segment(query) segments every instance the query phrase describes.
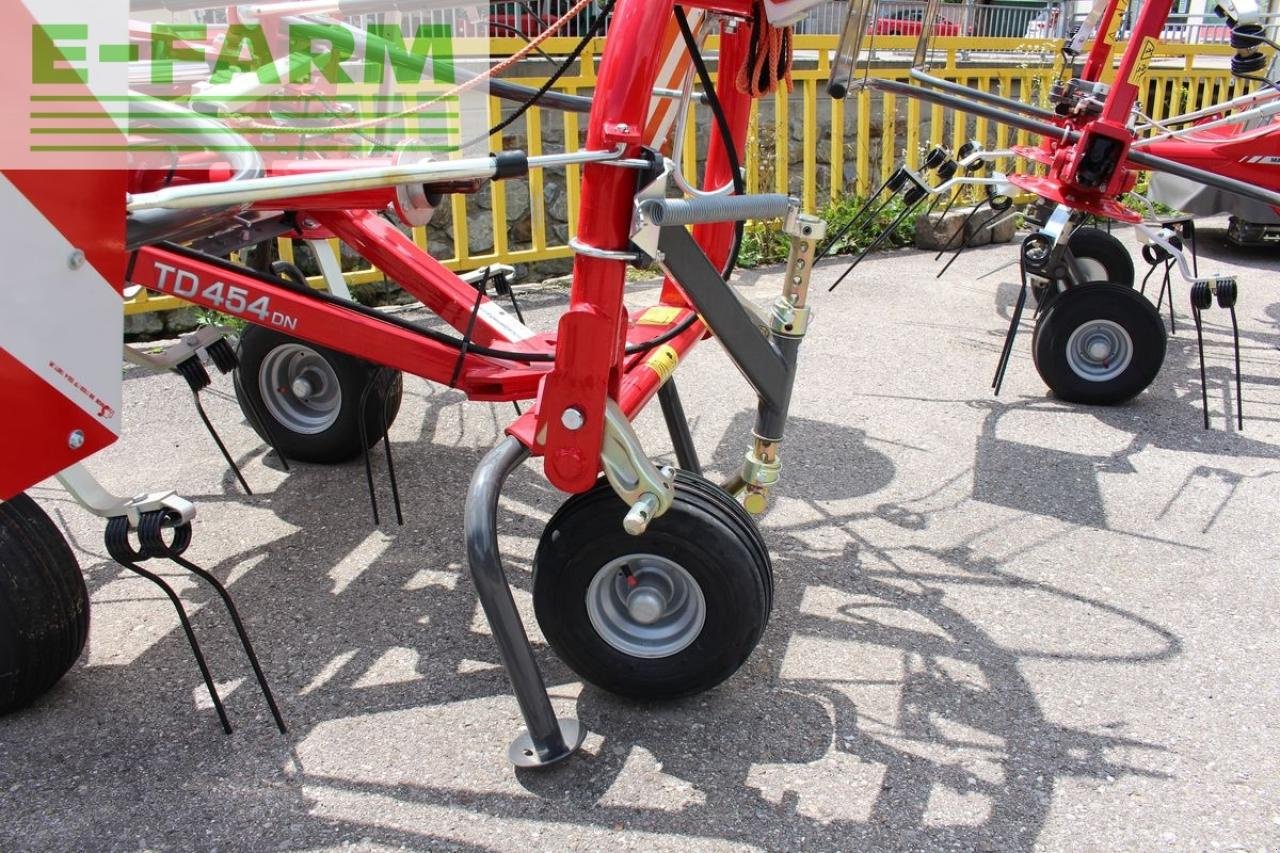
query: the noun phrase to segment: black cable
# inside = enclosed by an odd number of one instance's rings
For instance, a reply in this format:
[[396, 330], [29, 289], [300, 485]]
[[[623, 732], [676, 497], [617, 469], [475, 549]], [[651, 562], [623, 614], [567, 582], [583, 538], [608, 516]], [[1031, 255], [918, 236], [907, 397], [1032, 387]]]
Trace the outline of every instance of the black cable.
[[607, 4], [602, 8], [601, 13], [592, 23], [591, 27], [561, 64], [528, 100], [517, 107], [512, 114], [491, 128], [484, 135], [476, 137], [462, 144], [463, 148], [485, 140], [502, 131], [519, 118], [540, 100], [568, 70], [599, 32], [612, 10], [616, 0], [608, 0]]
[[[734, 139], [703, 58], [691, 31], [683, 8], [677, 5], [674, 9], [676, 21], [713, 115], [730, 164], [735, 194], [745, 194], [745, 185]], [[740, 219], [735, 226], [734, 243], [721, 277], [727, 280], [736, 268], [744, 233], [744, 224]], [[678, 134], [682, 129], [675, 129]]]
[[1236, 73], [1235, 68], [1235, 57], [1232, 60], [1232, 74], [1238, 79], [1259, 83], [1267, 87], [1280, 91], [1280, 82], [1271, 80], [1261, 76], [1244, 73]]
[[[462, 349], [463, 340], [416, 324], [352, 301], [345, 300], [322, 291], [308, 288], [306, 297], [339, 307], [381, 322], [385, 322], [455, 349]], [[466, 348], [470, 354], [523, 363], [549, 363], [555, 360], [555, 353], [536, 353], [501, 350], [472, 343]], [[670, 340], [689, 328], [698, 319], [695, 313], [677, 326], [653, 338], [627, 346], [625, 352], [629, 355], [645, 352]], [[245, 274], [246, 268], [230, 264], [223, 259], [171, 243], [157, 244], [162, 249], [220, 267], [238, 274]], [[293, 288], [291, 283], [275, 275], [250, 267], [248, 271], [275, 285]]]

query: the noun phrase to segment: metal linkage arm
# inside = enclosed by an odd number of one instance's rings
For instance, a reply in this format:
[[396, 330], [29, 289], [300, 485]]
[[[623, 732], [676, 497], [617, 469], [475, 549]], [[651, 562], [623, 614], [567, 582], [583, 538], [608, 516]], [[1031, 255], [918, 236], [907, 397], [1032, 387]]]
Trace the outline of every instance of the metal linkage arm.
[[130, 498], [125, 498], [114, 495], [103, 486], [80, 463], [64, 469], [55, 476], [59, 482], [80, 505], [97, 516], [103, 518], [126, 517], [131, 527], [138, 527], [143, 513], [162, 511], [182, 524], [189, 524], [196, 514], [196, 506], [173, 491], [147, 493]]
[[690, 234], [681, 226], [662, 228], [658, 246], [661, 267], [679, 284], [759, 397], [773, 407], [785, 408], [789, 399], [791, 377], [781, 354], [773, 342], [761, 335], [755, 316], [741, 304], [738, 296], [726, 283]]
[[[796, 372], [799, 345], [809, 325], [808, 286], [817, 244], [825, 235], [826, 224], [818, 218], [801, 214], [795, 202], [788, 202], [783, 228], [792, 244], [781, 296], [776, 301], [769, 316], [763, 319], [726, 283], [681, 223], [687, 221], [704, 221], [703, 216], [713, 216], [733, 198], [686, 201], [675, 217], [653, 216], [660, 206], [648, 200], [640, 211], [651, 227], [660, 221], [656, 258], [669, 276], [678, 283], [759, 397], [753, 447], [747, 452], [741, 475], [727, 489], [740, 495], [749, 512], [764, 512], [769, 489], [779, 478], [778, 446], [782, 439]], [[744, 197], [735, 204], [765, 208], [777, 203], [772, 196]]]

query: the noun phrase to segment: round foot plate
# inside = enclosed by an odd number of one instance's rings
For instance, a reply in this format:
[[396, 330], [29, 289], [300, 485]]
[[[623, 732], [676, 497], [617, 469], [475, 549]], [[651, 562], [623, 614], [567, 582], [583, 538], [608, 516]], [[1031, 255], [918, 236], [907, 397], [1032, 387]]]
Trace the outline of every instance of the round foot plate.
[[544, 755], [540, 755], [529, 733], [525, 731], [512, 742], [508, 752], [509, 759], [516, 767], [529, 768], [549, 766], [575, 753], [585, 740], [588, 732], [577, 720], [559, 717], [558, 722], [561, 735], [565, 745], [563, 750]]

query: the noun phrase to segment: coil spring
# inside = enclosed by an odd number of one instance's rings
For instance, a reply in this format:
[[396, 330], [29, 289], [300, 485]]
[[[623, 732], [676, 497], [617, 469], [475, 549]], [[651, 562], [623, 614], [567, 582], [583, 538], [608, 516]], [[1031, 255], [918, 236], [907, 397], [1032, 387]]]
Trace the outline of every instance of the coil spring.
[[219, 339], [207, 347], [207, 353], [217, 369], [224, 374], [229, 373], [238, 367], [238, 358], [235, 352], [226, 339]]
[[1217, 302], [1220, 308], [1227, 309], [1231, 309], [1235, 306], [1238, 294], [1236, 281], [1228, 280], [1219, 283], [1215, 289], [1216, 291]]
[[1256, 52], [1243, 56], [1237, 55], [1232, 57], [1230, 61], [1230, 68], [1233, 75], [1238, 76], [1253, 74], [1264, 70], [1267, 64], [1266, 56], [1260, 52]]
[[[1152, 243], [1143, 246], [1141, 252], [1143, 258], [1149, 265], [1154, 266], [1170, 259], [1174, 256], [1162, 246]], [[1177, 250], [1181, 250], [1184, 247], [1181, 238], [1176, 235], [1171, 235], [1168, 239], [1170, 244]]]
[[1259, 49], [1262, 43], [1262, 37], [1265, 31], [1261, 24], [1241, 24], [1232, 28], [1230, 35], [1230, 46], [1237, 50]]
[[[130, 527], [127, 515], [109, 518], [104, 540], [109, 554], [118, 562], [127, 563], [139, 562], [156, 557], [171, 557], [180, 555], [186, 551], [191, 541], [191, 525], [181, 522], [181, 516], [171, 510], [158, 510], [141, 513], [137, 530], [139, 547], [135, 549], [129, 537]], [[167, 522], [173, 524], [173, 540], [169, 544], [164, 541], [164, 527]]]
[[193, 392], [198, 392], [211, 385], [211, 380], [207, 371], [197, 355], [193, 354], [172, 368], [186, 380]]
[[1191, 286], [1190, 293], [1190, 300], [1192, 307], [1198, 311], [1205, 310], [1211, 307], [1213, 303], [1213, 294], [1211, 286], [1204, 282], [1196, 282]]

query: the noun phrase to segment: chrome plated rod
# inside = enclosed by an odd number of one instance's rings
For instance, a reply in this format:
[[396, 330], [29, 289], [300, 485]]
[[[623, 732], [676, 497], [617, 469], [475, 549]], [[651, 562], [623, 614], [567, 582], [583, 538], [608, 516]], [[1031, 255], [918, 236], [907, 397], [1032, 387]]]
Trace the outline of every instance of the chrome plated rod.
[[[228, 182], [172, 187], [128, 197], [127, 212], [151, 209], [185, 209], [260, 202], [299, 196], [441, 181], [493, 178], [498, 170], [497, 160], [492, 156], [445, 161], [422, 161], [417, 163], [342, 170], [327, 173], [275, 176]], [[527, 158], [529, 168], [551, 168], [568, 165], [618, 160], [625, 149], [623, 145], [612, 151], [587, 151], [542, 155]]]

